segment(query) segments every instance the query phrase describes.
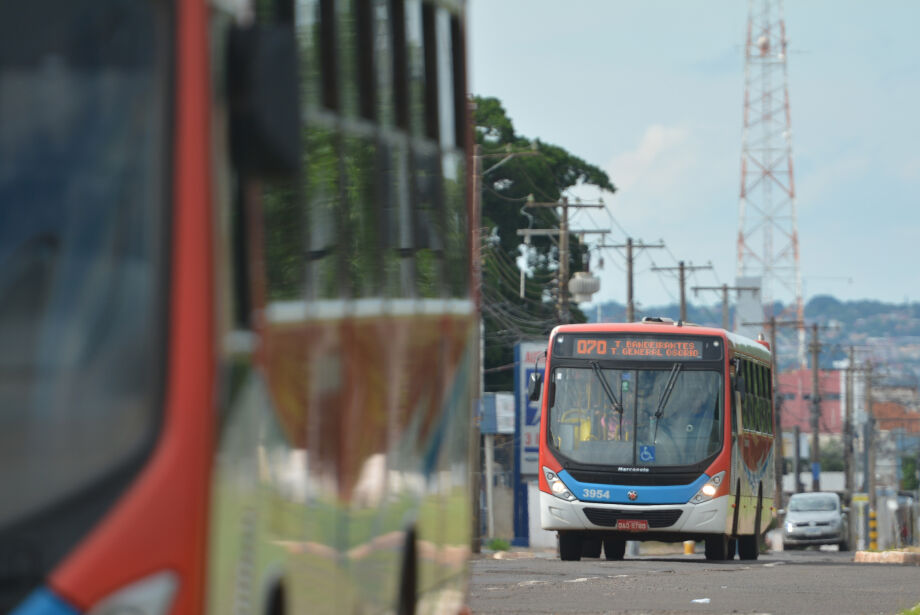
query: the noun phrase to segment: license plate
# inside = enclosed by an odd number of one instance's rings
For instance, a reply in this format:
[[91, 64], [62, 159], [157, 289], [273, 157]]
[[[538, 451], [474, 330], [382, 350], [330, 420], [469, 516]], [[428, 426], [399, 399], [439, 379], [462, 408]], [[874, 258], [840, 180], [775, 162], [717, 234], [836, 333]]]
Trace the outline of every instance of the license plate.
[[626, 531], [647, 531], [649, 527], [647, 520], [623, 519], [618, 519], [616, 527], [617, 530]]

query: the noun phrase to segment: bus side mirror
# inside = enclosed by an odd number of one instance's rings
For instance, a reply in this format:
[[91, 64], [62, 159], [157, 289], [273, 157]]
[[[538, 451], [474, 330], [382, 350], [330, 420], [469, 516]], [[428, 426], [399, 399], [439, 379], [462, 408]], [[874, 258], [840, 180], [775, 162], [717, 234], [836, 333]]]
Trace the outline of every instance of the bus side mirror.
[[245, 175], [291, 178], [296, 175], [301, 165], [301, 114], [299, 102], [298, 48], [292, 23], [257, 24], [235, 27], [229, 33], [227, 56], [227, 93], [230, 111], [230, 142], [232, 159], [235, 167]]
[[529, 377], [528, 388], [528, 397], [530, 401], [536, 401], [540, 398], [542, 385], [542, 376], [536, 372], [532, 372]]

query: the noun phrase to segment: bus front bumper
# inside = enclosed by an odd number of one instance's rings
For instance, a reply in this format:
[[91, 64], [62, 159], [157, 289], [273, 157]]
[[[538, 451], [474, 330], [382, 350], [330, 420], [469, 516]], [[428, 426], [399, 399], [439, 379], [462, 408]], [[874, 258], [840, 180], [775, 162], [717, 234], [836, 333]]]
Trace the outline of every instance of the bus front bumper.
[[[544, 492], [540, 492], [540, 507], [541, 527], [546, 530], [569, 531], [597, 531], [630, 533], [623, 526], [633, 525], [627, 521], [645, 521], [649, 528], [640, 530], [643, 535], [656, 533], [669, 534], [720, 534], [726, 532], [731, 521], [729, 496], [723, 496], [698, 504], [628, 505], [581, 501], [566, 501]], [[628, 522], [618, 525], [622, 519]]]

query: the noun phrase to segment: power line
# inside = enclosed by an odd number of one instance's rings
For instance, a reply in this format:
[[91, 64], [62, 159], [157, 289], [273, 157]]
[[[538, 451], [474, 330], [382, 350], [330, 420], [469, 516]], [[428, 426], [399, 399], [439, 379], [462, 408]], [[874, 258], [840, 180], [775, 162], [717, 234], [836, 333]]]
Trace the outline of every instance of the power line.
[[568, 283], [569, 253], [568, 246], [570, 234], [609, 233], [609, 230], [582, 230], [574, 231], [569, 228], [569, 208], [605, 208], [604, 204], [569, 203], [567, 198], [563, 198], [558, 202], [530, 202], [525, 206], [540, 208], [561, 208], [562, 212], [559, 229], [519, 229], [516, 233], [528, 239], [532, 236], [545, 235], [553, 236], [558, 235], [559, 239], [558, 278], [558, 292], [557, 301], [559, 322], [565, 323], [569, 321], [568, 296]]
[[627, 294], [626, 317], [626, 322], [634, 322], [635, 318], [634, 297], [634, 259], [633, 250], [656, 249], [665, 248], [663, 241], [656, 244], [647, 244], [641, 241], [635, 243], [632, 237], [627, 237], [625, 244], [606, 245], [601, 247], [606, 247], [627, 250], [625, 255], [627, 271]]
[[725, 283], [718, 287], [704, 286], [696, 286], [691, 288], [696, 296], [700, 290], [719, 291], [722, 293], [722, 329], [729, 330], [729, 314], [728, 291], [733, 290], [739, 292], [744, 290], [758, 292], [760, 287], [736, 286], [729, 286]]
[[685, 265], [684, 261], [679, 261], [677, 267], [654, 267], [653, 270], [658, 271], [670, 271], [674, 270], [678, 271], [680, 292], [680, 321], [686, 321], [686, 296], [685, 292], [686, 280], [686, 271], [694, 272], [698, 270], [712, 269], [711, 263], [703, 266]]

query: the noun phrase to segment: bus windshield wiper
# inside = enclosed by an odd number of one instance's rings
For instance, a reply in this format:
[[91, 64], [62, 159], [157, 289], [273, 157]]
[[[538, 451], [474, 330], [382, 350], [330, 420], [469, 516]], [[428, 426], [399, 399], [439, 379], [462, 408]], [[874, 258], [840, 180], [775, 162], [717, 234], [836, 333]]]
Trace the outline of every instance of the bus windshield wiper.
[[675, 362], [672, 367], [666, 384], [664, 389], [659, 397], [655, 413], [654, 412], [655, 422], [655, 429], [652, 443], [656, 443], [658, 427], [671, 394], [682, 366], [682, 364]]
[[622, 439], [622, 425], [624, 410], [622, 405], [613, 392], [609, 384], [603, 374], [600, 366], [597, 361], [591, 361], [591, 365], [596, 375], [600, 382], [605, 393], [614, 409], [618, 414], [619, 422], [617, 437]]

